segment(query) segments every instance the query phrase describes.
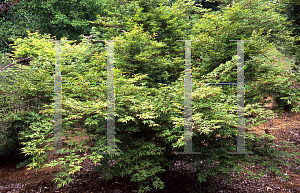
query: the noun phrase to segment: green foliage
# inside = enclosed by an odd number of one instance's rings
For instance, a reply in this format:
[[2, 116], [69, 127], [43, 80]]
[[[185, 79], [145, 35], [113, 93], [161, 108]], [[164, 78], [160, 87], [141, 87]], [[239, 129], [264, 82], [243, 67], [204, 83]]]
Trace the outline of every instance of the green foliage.
[[19, 94], [19, 90], [15, 87], [15, 83], [18, 79], [21, 72], [17, 65], [10, 65], [10, 68], [2, 68], [6, 66], [11, 62], [7, 56], [1, 54], [0, 58], [2, 62], [1, 69], [5, 69], [0, 72], [1, 81], [0, 82], [0, 92], [1, 94], [0, 101], [0, 153], [1, 161], [8, 160], [16, 161], [17, 160], [22, 160], [24, 157], [20, 153], [20, 145], [18, 137], [18, 133], [26, 126], [24, 120], [26, 120], [27, 116], [23, 109], [22, 100]]
[[193, 11], [204, 12], [200, 9], [192, 8], [192, 2], [184, 3], [181, 1], [174, 3], [171, 8], [165, 0], [155, 0], [151, 1], [133, 1], [122, 4], [112, 1], [111, 10], [105, 17], [100, 15], [93, 23], [97, 26], [92, 29], [91, 39], [95, 40], [106, 39], [111, 39], [117, 36], [116, 40], [123, 41], [116, 43], [115, 50], [117, 60], [115, 65], [122, 70], [127, 77], [137, 73], [148, 74], [149, 78], [148, 82], [150, 87], [157, 87], [158, 83], [169, 84], [174, 81], [180, 76], [180, 72], [184, 69], [183, 61], [184, 53], [184, 43], [175, 40], [181, 40], [187, 38], [187, 33], [191, 28], [191, 21], [187, 20], [186, 14]]
[[[245, 96], [246, 98], [245, 104], [259, 102], [261, 95], [274, 97], [278, 106], [282, 108], [286, 111], [299, 111], [299, 96], [299, 90], [292, 85], [299, 83], [298, 71], [291, 72], [281, 68], [273, 63], [272, 56], [265, 51], [274, 48], [274, 43], [269, 43], [269, 40], [279, 40], [293, 46], [292, 41], [298, 40], [295, 38], [291, 38], [291, 32], [287, 30], [285, 18], [278, 13], [274, 13], [271, 8], [276, 6], [270, 3], [244, 1], [231, 7], [223, 7], [220, 12], [212, 12], [205, 15], [201, 18], [199, 23], [196, 23], [194, 29], [200, 28], [200, 35], [193, 35], [190, 39], [196, 39], [201, 41], [195, 42], [195, 48], [192, 48], [196, 54], [193, 58], [193, 77], [198, 78], [204, 82], [236, 82], [236, 59], [232, 60], [232, 56], [236, 53], [236, 42], [229, 42], [230, 39], [246, 39], [251, 41], [244, 43], [245, 72], [246, 90]], [[222, 88], [227, 91], [230, 88]], [[216, 51], [215, 47], [219, 47]]]
[[296, 62], [298, 70], [299, 70], [300, 60], [300, 53], [299, 49], [300, 43], [299, 37], [300, 33], [300, 5], [299, 1], [295, 0], [282, 0], [278, 6], [277, 7], [278, 12], [284, 15], [290, 23], [288, 26], [289, 29], [293, 31], [292, 36], [297, 37], [298, 37], [298, 40], [292, 45], [285, 45], [284, 48], [283, 53], [291, 55], [295, 55]]
[[[209, 175], [228, 176], [233, 171], [238, 173], [245, 170], [243, 166], [251, 164], [267, 166], [270, 173], [280, 174], [279, 167], [283, 160], [276, 148], [271, 146], [267, 140], [263, 140], [252, 134], [246, 135], [246, 151], [253, 151], [255, 155], [231, 155], [227, 153], [236, 151], [235, 143], [236, 135], [236, 89], [232, 86], [215, 86], [193, 85], [192, 115], [193, 129], [193, 152], [201, 152], [201, 155], [178, 155], [173, 152], [182, 152], [184, 147], [184, 58], [184, 44], [175, 40], [188, 38], [202, 40], [193, 44], [193, 82], [213, 82], [217, 81], [228, 82], [236, 82], [236, 43], [229, 43], [229, 39], [249, 38], [253, 41], [245, 43], [246, 95], [245, 99], [246, 122], [259, 122], [272, 116], [272, 112], [264, 110], [257, 97], [269, 93], [284, 100], [299, 102], [298, 90], [292, 89], [290, 84], [286, 85], [291, 80], [298, 81], [297, 74], [293, 73], [280, 74], [284, 71], [272, 65], [268, 55], [263, 52], [273, 47], [264, 37], [269, 37], [271, 28], [278, 28], [280, 37], [291, 38], [281, 28], [284, 21], [270, 9], [271, 5], [261, 5], [257, 2], [243, 1], [216, 13], [207, 13], [201, 17], [195, 17], [190, 22], [186, 16], [193, 9], [191, 1], [178, 1], [169, 6], [167, 1], [139, 1], [117, 1], [108, 11], [109, 20], [100, 16], [93, 24], [102, 26], [93, 28], [91, 35], [83, 39], [79, 45], [62, 39], [61, 55], [63, 82], [78, 83], [106, 82], [107, 54], [103, 46], [99, 48], [95, 42], [101, 39], [123, 40], [115, 43], [115, 135], [116, 151], [124, 154], [100, 154], [107, 151], [106, 137], [107, 101], [107, 88], [106, 84], [62, 84], [63, 143], [62, 156], [50, 162], [48, 154], [53, 152], [54, 133], [53, 128], [53, 106], [54, 44], [49, 36], [36, 33], [29, 33], [27, 38], [15, 40], [13, 58], [33, 57], [29, 67], [18, 65], [19, 72], [11, 84], [4, 84], [1, 93], [8, 89], [12, 92], [18, 90], [17, 95], [26, 106], [37, 105], [20, 120], [28, 124], [19, 134], [23, 153], [32, 156], [32, 161], [28, 166], [35, 169], [60, 165], [62, 170], [54, 179], [59, 187], [71, 182], [75, 173], [81, 170], [80, 164], [89, 159], [102, 164], [96, 168], [104, 179], [110, 179], [117, 176], [126, 177], [140, 184], [140, 192], [150, 191], [154, 188], [163, 189], [165, 185], [158, 175], [165, 172], [178, 160], [189, 162], [197, 161], [199, 183], [205, 182]], [[79, 135], [89, 136], [86, 140], [78, 141], [68, 139]], [[257, 17], [258, 23], [248, 23], [242, 17]], [[268, 22], [263, 18], [269, 18], [268, 25], [264, 28], [263, 22]], [[256, 118], [248, 116], [252, 113], [258, 114]], [[17, 120], [12, 112], [10, 120]], [[275, 85], [276, 91], [270, 91]], [[261, 8], [267, 9], [263, 14]], [[10, 73], [1, 75], [7, 77]]]
[[1, 41], [0, 50], [6, 52], [11, 51], [11, 45], [12, 41], [10, 38], [21, 38], [26, 37], [28, 29], [32, 33], [37, 30], [42, 33], [49, 33], [59, 39], [66, 37], [69, 39], [76, 40], [78, 44], [82, 38], [81, 39], [80, 34], [88, 35], [92, 26], [87, 22], [90, 20], [95, 20], [97, 15], [101, 13], [102, 14], [105, 8], [106, 0], [83, 0], [79, 1], [75, 0], [64, 1], [52, 0], [48, 1], [34, 0], [29, 1], [25, 0], [20, 0], [19, 3], [11, 7], [7, 14], [1, 14], [0, 17], [0, 39]]
[[246, 79], [253, 78], [259, 76], [254, 70], [262, 64], [257, 63], [252, 65], [249, 61], [253, 55], [262, 54], [272, 45], [266, 39], [276, 36], [276, 38], [281, 38], [290, 42], [289, 35], [290, 32], [286, 30], [285, 22], [285, 18], [274, 12], [272, 8], [273, 4], [265, 4], [264, 1], [242, 1], [231, 7], [223, 7], [221, 11], [211, 12], [205, 15], [197, 22], [193, 28], [194, 32], [188, 39], [192, 39], [197, 40], [192, 47], [193, 53], [193, 65], [197, 70], [196, 79], [210, 72], [221, 64], [231, 59], [236, 53], [237, 45], [236, 41], [231, 42], [228, 40], [252, 40], [244, 43], [245, 47], [245, 53], [244, 54], [246, 63], [245, 72]]

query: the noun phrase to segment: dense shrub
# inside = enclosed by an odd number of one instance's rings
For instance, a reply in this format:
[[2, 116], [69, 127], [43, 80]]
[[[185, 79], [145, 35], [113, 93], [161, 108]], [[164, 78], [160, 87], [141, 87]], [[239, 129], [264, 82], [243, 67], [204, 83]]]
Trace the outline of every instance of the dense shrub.
[[[266, 15], [272, 19], [278, 17], [271, 10], [271, 5], [261, 5], [256, 2], [244, 1], [223, 9], [221, 13], [207, 13], [201, 19], [202, 23], [192, 26], [201, 28], [200, 32], [192, 32], [191, 28], [184, 30], [184, 14], [192, 9], [189, 2], [179, 1], [167, 8], [164, 5], [165, 1], [140, 1], [116, 3], [117, 13], [111, 13], [113, 19], [104, 22], [101, 17], [93, 23], [103, 26], [93, 29], [91, 34], [78, 45], [62, 40], [62, 80], [71, 84], [63, 84], [62, 93], [63, 137], [65, 136], [63, 151], [70, 153], [48, 163], [48, 153], [54, 151], [53, 106], [54, 43], [49, 42], [50, 36], [29, 33], [28, 38], [16, 40], [12, 57], [34, 56], [29, 66], [23, 66], [14, 84], [25, 104], [29, 104], [35, 96], [42, 106], [36, 111], [31, 112], [30, 121], [25, 117], [20, 120], [27, 119], [28, 127], [19, 132], [23, 153], [33, 156], [32, 162], [28, 166], [35, 169], [59, 165], [63, 169], [54, 180], [61, 186], [72, 181], [72, 175], [82, 168], [79, 164], [87, 159], [101, 163], [98, 169], [104, 179], [109, 179], [115, 176], [127, 177], [141, 185], [140, 192], [150, 191], [153, 187], [161, 189], [165, 186], [158, 175], [165, 172], [178, 160], [198, 163], [198, 180], [204, 183], [209, 175], [227, 175], [231, 172], [242, 172], [244, 165], [251, 164], [269, 165], [269, 172], [284, 176], [278, 168], [282, 161], [281, 153], [253, 134], [246, 135], [246, 151], [253, 151], [255, 155], [231, 155], [226, 152], [236, 152], [236, 91], [234, 87], [224, 86], [193, 85], [192, 101], [193, 151], [202, 155], [177, 155], [173, 152], [183, 152], [184, 142], [184, 60], [179, 48], [184, 46], [174, 42], [179, 37], [175, 34], [192, 34], [184, 36], [189, 39], [199, 39], [205, 41], [194, 44], [200, 54], [193, 57], [193, 78], [193, 82], [236, 82], [236, 44], [228, 44], [228, 38], [233, 37], [229, 21], [235, 26], [236, 38], [250, 38], [253, 42], [245, 45], [246, 74], [245, 114], [247, 124], [253, 121], [257, 123], [274, 115], [271, 111], [266, 111], [261, 103], [257, 102], [259, 96], [270, 92], [281, 98], [288, 96], [285, 100], [299, 102], [299, 92], [284, 84], [292, 80], [299, 81], [293, 73], [282, 77], [282, 70], [273, 66], [265, 51], [273, 47], [264, 37], [263, 32], [267, 33], [272, 28], [281, 28], [281, 19], [268, 21], [268, 31], [260, 30], [262, 23], [250, 26], [254, 29], [250, 33], [243, 29], [243, 17], [257, 17], [261, 21]], [[107, 110], [107, 86], [94, 82], [105, 82], [107, 78], [106, 66], [107, 54], [105, 49], [97, 48], [94, 43], [100, 39], [102, 34], [106, 39], [125, 40], [115, 44], [115, 135], [116, 151], [122, 154], [100, 154], [108, 151], [106, 140], [107, 134], [106, 124]], [[67, 141], [75, 133], [89, 136], [85, 141]], [[213, 45], [204, 44], [209, 42], [219, 46], [219, 50], [213, 51]], [[262, 14], [257, 8], [270, 10]], [[85, 133], [80, 133], [77, 129], [84, 129]], [[288, 34], [278, 34], [288, 38]], [[112, 160], [116, 160], [116, 164], [110, 164]], [[209, 21], [213, 21], [216, 25], [211, 25]], [[269, 91], [275, 86], [276, 91]], [[252, 112], [258, 116], [252, 117]], [[158, 28], [149, 28], [154, 25]], [[215, 27], [222, 30], [218, 32]], [[145, 45], [143, 49], [138, 48]], [[225, 58], [218, 57], [219, 54]]]

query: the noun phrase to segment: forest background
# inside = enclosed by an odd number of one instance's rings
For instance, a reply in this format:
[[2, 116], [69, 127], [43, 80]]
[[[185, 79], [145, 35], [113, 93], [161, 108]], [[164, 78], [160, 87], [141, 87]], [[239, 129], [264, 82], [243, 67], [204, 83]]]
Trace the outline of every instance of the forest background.
[[[272, 136], [246, 133], [245, 137], [246, 151], [253, 151], [253, 155], [242, 154], [232, 155], [227, 152], [236, 152], [237, 98], [235, 85], [202, 85], [193, 84], [192, 91], [193, 152], [201, 152], [201, 154], [174, 154], [184, 151], [184, 97], [185, 51], [184, 42], [176, 40], [198, 40], [191, 43], [193, 82], [218, 82], [237, 83], [237, 42], [228, 40], [251, 40], [244, 43], [245, 83], [245, 112], [246, 132], [254, 125], [274, 116], [274, 111], [263, 107], [269, 95], [273, 98], [278, 108], [288, 112], [299, 111], [299, 88], [294, 86], [299, 83], [299, 16], [300, 4], [295, 0], [271, 1], [262, 0], [220, 1], [209, 1], [123, 0], [107, 1], [81, 0], [60, 1], [20, 0], [5, 6], [0, 13], [1, 67], [1, 116], [0, 153], [1, 159], [19, 159], [20, 164], [35, 169], [60, 165], [62, 169], [55, 179], [59, 187], [65, 185], [73, 180], [72, 176], [81, 169], [80, 163], [88, 159], [102, 164], [96, 169], [107, 179], [117, 176], [128, 177], [133, 181], [140, 183], [140, 192], [149, 191], [153, 188], [163, 189], [164, 183], [160, 177], [178, 160], [198, 163], [198, 178], [200, 185], [210, 175], [228, 176], [229, 172], [242, 172], [246, 165], [263, 165], [269, 168], [260, 175], [267, 173], [285, 176], [280, 169], [281, 165], [288, 164], [292, 169], [299, 170], [299, 159], [291, 163], [284, 160], [291, 156], [298, 156], [283, 150], [288, 147], [299, 148], [296, 144], [284, 143], [279, 147], [271, 144]], [[107, 44], [104, 40], [115, 40], [114, 53], [115, 63], [115, 139], [117, 151], [125, 154], [105, 155], [98, 153], [107, 151], [106, 137], [107, 101], [107, 87], [103, 84], [91, 84], [107, 81]], [[63, 151], [70, 152], [67, 156], [63, 154], [52, 160], [48, 152], [54, 152], [54, 108], [55, 42], [49, 40], [61, 40], [61, 63], [62, 81], [69, 83], [62, 86], [62, 107]], [[289, 63], [288, 68], [274, 64], [273, 56], [267, 51], [274, 48], [286, 55], [293, 56], [294, 60]], [[81, 141], [67, 140], [76, 135], [83, 135], [85, 140]], [[111, 160], [116, 160], [117, 164], [111, 165]]]

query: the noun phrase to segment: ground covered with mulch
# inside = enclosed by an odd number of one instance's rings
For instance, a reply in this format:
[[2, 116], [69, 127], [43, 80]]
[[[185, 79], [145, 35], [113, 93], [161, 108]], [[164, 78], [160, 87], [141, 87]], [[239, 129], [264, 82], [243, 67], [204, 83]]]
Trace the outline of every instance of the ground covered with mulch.
[[[5, 163], [0, 166], [0, 193], [13, 192], [22, 192], [26, 193], [33, 192], [37, 193], [44, 192], [60, 192], [71, 193], [75, 192], [86, 193], [101, 193], [136, 192], [140, 188], [136, 183], [132, 182], [127, 178], [114, 178], [108, 181], [101, 178], [99, 173], [93, 172], [93, 163], [85, 163], [83, 170], [76, 177], [71, 184], [64, 186], [63, 188], [57, 189], [52, 179], [59, 170], [57, 167], [41, 169], [37, 171], [33, 170], [27, 170], [25, 167], [16, 169], [15, 163]], [[285, 167], [282, 168], [286, 175], [290, 176], [290, 180], [285, 182], [283, 181], [282, 177], [274, 176], [265, 176], [259, 180], [248, 179], [246, 174], [239, 178], [235, 178], [234, 174], [230, 175], [236, 180], [232, 184], [228, 184], [224, 179], [210, 176], [207, 181], [200, 186], [197, 180], [197, 171], [192, 169], [191, 164], [187, 164], [183, 162], [178, 162], [170, 169], [169, 173], [161, 176], [167, 187], [163, 190], [150, 190], [154, 193], [181, 192], [179, 193], [208, 192], [215, 192], [224, 193], [237, 192], [241, 193], [252, 192], [283, 192], [300, 193], [300, 176], [297, 172]], [[300, 145], [300, 113], [293, 113], [289, 114], [285, 113], [282, 117], [276, 117], [263, 124], [253, 128], [255, 133], [268, 133], [274, 135], [277, 139], [273, 141], [274, 145], [284, 140]], [[255, 173], [256, 172], [266, 168], [250, 166], [246, 169]], [[299, 152], [299, 149], [292, 149], [288, 151]]]

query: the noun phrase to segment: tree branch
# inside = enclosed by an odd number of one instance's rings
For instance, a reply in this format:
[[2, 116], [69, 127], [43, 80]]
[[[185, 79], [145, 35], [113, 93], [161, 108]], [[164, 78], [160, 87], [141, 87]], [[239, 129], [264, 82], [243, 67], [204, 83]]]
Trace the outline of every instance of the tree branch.
[[15, 61], [12, 63], [9, 64], [1, 69], [1, 71], [3, 71], [8, 68], [9, 68], [15, 64], [14, 62], [15, 62], [17, 63], [22, 61], [31, 59], [33, 57], [29, 57], [21, 59], [20, 59], [16, 61]]

